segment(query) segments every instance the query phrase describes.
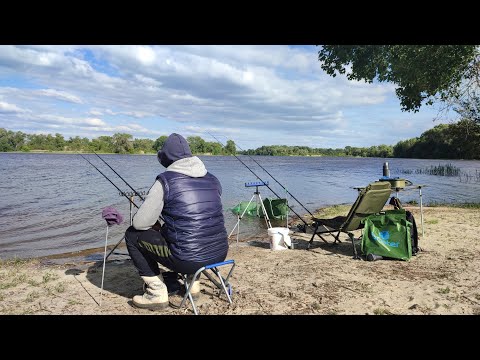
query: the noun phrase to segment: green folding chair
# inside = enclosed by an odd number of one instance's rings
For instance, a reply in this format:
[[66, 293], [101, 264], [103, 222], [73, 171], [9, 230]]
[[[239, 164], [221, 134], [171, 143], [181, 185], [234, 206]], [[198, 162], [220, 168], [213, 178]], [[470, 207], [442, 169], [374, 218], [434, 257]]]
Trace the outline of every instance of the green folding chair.
[[326, 219], [312, 217], [314, 229], [314, 231], [306, 250], [310, 249], [316, 235], [326, 243], [329, 242], [322, 236], [326, 234], [334, 237], [334, 243], [340, 242], [339, 237], [341, 233], [346, 233], [351, 240], [354, 254], [354, 259], [359, 259], [354, 243], [354, 239], [352, 231], [363, 228], [362, 219], [369, 215], [380, 212], [391, 195], [391, 186], [390, 182], [384, 181], [377, 181], [360, 190], [357, 198], [350, 210], [347, 216], [338, 216], [334, 218]]

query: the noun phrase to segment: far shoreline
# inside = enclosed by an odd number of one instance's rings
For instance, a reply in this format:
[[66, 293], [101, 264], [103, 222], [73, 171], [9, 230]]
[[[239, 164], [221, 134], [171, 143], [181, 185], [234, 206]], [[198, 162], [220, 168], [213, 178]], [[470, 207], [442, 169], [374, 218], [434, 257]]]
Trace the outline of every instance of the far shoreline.
[[[251, 156], [274, 157], [312, 157], [343, 158], [374, 159], [382, 159], [386, 160], [393, 159], [418, 160], [439, 161], [480, 161], [475, 159], [457, 159], [451, 158], [446, 159], [438, 158], [407, 158], [385, 157], [373, 157], [351, 156], [330, 156], [318, 154], [306, 155], [251, 155], [236, 153], [238, 154], [231, 154], [215, 155], [208, 153], [201, 154], [193, 154], [193, 156]], [[76, 155], [81, 154], [94, 155], [95, 153], [91, 152], [63, 151], [34, 150], [33, 150], [29, 151], [14, 151], [0, 152], [0, 154], [55, 154]], [[95, 152], [101, 155], [148, 155], [153, 156], [158, 154], [156, 153], [127, 153], [123, 154], [117, 153], [113, 153]]]

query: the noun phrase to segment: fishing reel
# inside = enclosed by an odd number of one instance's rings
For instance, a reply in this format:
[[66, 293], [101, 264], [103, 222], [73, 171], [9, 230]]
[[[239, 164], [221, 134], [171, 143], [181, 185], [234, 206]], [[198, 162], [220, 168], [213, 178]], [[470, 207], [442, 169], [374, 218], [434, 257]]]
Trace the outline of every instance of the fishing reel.
[[148, 194], [148, 191], [137, 191], [136, 193], [132, 191], [119, 191], [119, 196], [126, 196], [130, 197], [139, 196], [144, 196]]

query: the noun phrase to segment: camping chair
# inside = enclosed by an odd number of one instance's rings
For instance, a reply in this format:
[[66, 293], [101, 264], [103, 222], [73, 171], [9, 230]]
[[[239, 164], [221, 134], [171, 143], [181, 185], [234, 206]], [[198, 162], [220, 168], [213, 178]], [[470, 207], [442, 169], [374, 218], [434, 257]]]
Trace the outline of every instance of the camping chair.
[[354, 243], [354, 239], [351, 231], [363, 228], [362, 219], [369, 215], [380, 212], [391, 194], [391, 184], [386, 181], [377, 181], [360, 190], [357, 198], [350, 210], [347, 216], [339, 216], [329, 219], [324, 219], [312, 217], [314, 227], [314, 231], [307, 247], [307, 251], [313, 242], [315, 235], [319, 236], [323, 241], [328, 243], [321, 234], [328, 234], [334, 237], [334, 243], [340, 242], [339, 237], [340, 233], [346, 233], [351, 238], [354, 254], [354, 259], [359, 259]]

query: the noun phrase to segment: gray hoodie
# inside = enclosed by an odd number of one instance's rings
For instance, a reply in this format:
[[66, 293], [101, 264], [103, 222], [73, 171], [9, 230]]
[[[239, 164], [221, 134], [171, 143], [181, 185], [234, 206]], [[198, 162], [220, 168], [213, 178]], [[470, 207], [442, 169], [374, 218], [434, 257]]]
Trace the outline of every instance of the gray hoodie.
[[[159, 220], [162, 226], [163, 222], [159, 218], [163, 209], [164, 202], [163, 199], [164, 196], [162, 184], [156, 179], [145, 198], [145, 200], [136, 213], [133, 219], [133, 227], [138, 230], [146, 230], [150, 228]], [[202, 177], [207, 174], [207, 170], [203, 162], [196, 156], [184, 158], [176, 161], [166, 168], [166, 171], [173, 171], [192, 177]]]

